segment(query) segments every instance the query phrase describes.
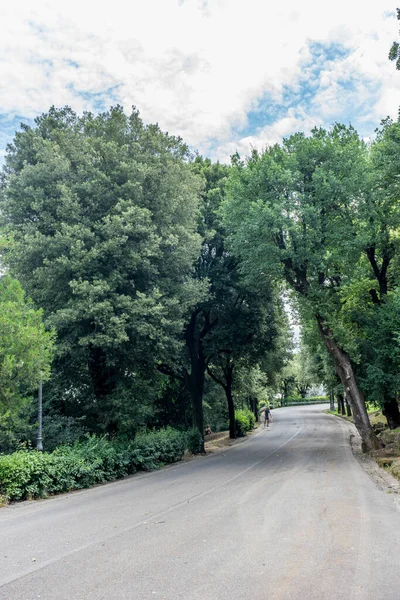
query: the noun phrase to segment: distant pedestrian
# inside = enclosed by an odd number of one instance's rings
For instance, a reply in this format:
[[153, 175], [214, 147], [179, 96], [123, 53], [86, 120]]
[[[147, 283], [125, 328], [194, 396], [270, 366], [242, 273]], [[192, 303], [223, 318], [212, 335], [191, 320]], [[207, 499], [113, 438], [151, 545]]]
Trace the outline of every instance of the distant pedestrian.
[[261, 425], [265, 428], [265, 426], [269, 427], [269, 423], [271, 419], [271, 412], [268, 406], [263, 406], [259, 413]]

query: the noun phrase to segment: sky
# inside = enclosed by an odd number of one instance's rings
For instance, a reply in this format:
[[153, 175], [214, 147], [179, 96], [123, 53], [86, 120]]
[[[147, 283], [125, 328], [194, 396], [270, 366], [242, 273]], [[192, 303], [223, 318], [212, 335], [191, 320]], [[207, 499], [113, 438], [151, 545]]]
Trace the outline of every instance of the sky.
[[0, 163], [4, 158], [5, 148], [22, 122], [33, 125], [33, 119], [51, 106], [71, 106], [78, 114], [85, 110], [100, 112], [120, 103], [128, 113], [135, 104], [146, 123], [158, 122], [162, 129], [183, 138], [191, 148], [212, 159], [227, 162], [234, 151], [246, 156], [252, 147], [262, 148], [298, 131], [308, 132], [315, 126], [329, 127], [337, 121], [354, 126], [364, 138], [371, 138], [380, 121], [388, 115], [396, 119], [400, 101], [400, 73], [387, 58], [392, 41], [399, 39], [394, 0], [336, 0], [331, 3], [314, 0], [285, 0], [270, 2], [266, 0], [116, 0], [109, 2], [86, 0], [14, 0], [0, 2]]

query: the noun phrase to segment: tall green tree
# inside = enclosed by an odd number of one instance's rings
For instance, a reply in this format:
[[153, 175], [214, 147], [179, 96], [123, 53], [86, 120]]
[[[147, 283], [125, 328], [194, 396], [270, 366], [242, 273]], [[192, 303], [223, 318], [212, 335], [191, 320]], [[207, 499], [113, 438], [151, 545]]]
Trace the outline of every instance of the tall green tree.
[[400, 125], [389, 120], [384, 121], [368, 153], [369, 176], [367, 189], [354, 208], [353, 219], [354, 234], [361, 246], [362, 254], [355, 277], [347, 282], [343, 295], [344, 310], [356, 325], [353, 329], [354, 335], [358, 339], [361, 358], [359, 371], [367, 394], [376, 402], [380, 403], [387, 418], [389, 427], [400, 427], [400, 414], [397, 400], [400, 387], [399, 346], [394, 331], [398, 326], [399, 316], [396, 309], [396, 301], [400, 271], [400, 206], [398, 200], [400, 192], [399, 175], [400, 141]]
[[50, 369], [54, 346], [54, 333], [45, 330], [42, 311], [35, 309], [31, 301], [26, 296], [18, 281], [12, 279], [7, 275], [0, 277], [0, 452], [10, 450], [13, 444], [19, 442], [21, 431], [26, 431], [28, 423], [22, 418], [32, 402], [32, 392], [36, 391], [41, 380], [46, 381], [50, 375]]
[[234, 436], [233, 374], [241, 359], [247, 356], [250, 369], [272, 345], [272, 341], [276, 336], [277, 302], [267, 279], [251, 289], [239, 272], [237, 259], [225, 247], [225, 231], [221, 221], [220, 208], [224, 196], [229, 167], [198, 156], [191, 167], [203, 178], [205, 183], [202, 198], [198, 230], [203, 239], [200, 255], [195, 267], [195, 278], [208, 292], [190, 311], [184, 333], [185, 351], [178, 369], [162, 363], [159, 367], [161, 371], [183, 382], [191, 397], [193, 414], [193, 423], [203, 435], [203, 401], [206, 373], [222, 386], [227, 398], [230, 426], [230, 436]]
[[225, 193], [225, 184], [230, 167], [197, 156], [191, 166], [192, 172], [202, 179], [203, 184], [197, 230], [202, 239], [202, 246], [195, 264], [194, 281], [203, 294], [188, 312], [184, 329], [184, 351], [173, 364], [160, 363], [159, 370], [173, 378], [178, 378], [185, 386], [191, 398], [193, 425], [204, 436], [203, 400], [206, 372], [210, 358], [206, 351], [205, 342], [207, 337], [218, 324], [218, 316], [213, 310], [221, 283], [225, 282], [234, 268], [234, 259], [226, 251], [224, 245], [224, 233], [218, 212]]
[[226, 281], [225, 286], [220, 288], [216, 297], [212, 313], [217, 322], [215, 327], [206, 341], [206, 350], [209, 357], [207, 372], [212, 379], [224, 388], [228, 407], [230, 438], [235, 437], [235, 412], [233, 392], [236, 373], [240, 367], [249, 369], [266, 361], [269, 355], [278, 350], [277, 339], [279, 335], [279, 321], [283, 314], [279, 301], [274, 295], [274, 291], [267, 281], [259, 282], [257, 289], [244, 286], [236, 269], [236, 277], [230, 279], [228, 286]]
[[[307, 345], [301, 339], [301, 344], [298, 352], [295, 353], [282, 371], [284, 388], [285, 387], [291, 386], [296, 392], [300, 396], [304, 398], [309, 390], [317, 381], [313, 369], [313, 358]], [[285, 389], [284, 396], [288, 395]]]
[[256, 277], [265, 272], [276, 278], [282, 278], [297, 295], [303, 315], [315, 319], [322, 339], [333, 360], [352, 407], [355, 422], [367, 450], [377, 447], [379, 443], [371, 427], [366, 410], [365, 400], [356, 377], [350, 356], [353, 351], [351, 333], [342, 326], [340, 294], [344, 278], [353, 272], [361, 252], [359, 239], [354, 240], [352, 214], [354, 204], [365, 189], [366, 158], [364, 145], [352, 128], [336, 125], [330, 132], [320, 129], [314, 129], [310, 138], [298, 133], [284, 141], [283, 145], [270, 148], [261, 154], [254, 152], [245, 164], [236, 156], [225, 207], [225, 220], [231, 234], [231, 243], [234, 250], [242, 258], [243, 266]]
[[87, 415], [93, 428], [116, 431], [133, 410], [134, 415], [146, 392], [152, 394], [157, 386], [156, 364], [176, 354], [185, 315], [198, 299], [198, 288], [192, 276], [194, 262], [199, 253], [200, 239], [197, 229], [199, 195], [202, 183], [189, 164], [189, 151], [181, 140], [164, 133], [155, 125], [144, 125], [135, 109], [127, 117], [120, 106], [96, 116], [86, 112], [81, 118], [68, 108], [52, 110], [36, 119], [34, 127], [23, 126], [8, 149], [2, 176], [0, 202], [4, 225], [15, 242], [5, 261], [12, 274], [17, 276], [35, 303], [43, 308], [46, 321], [57, 329], [58, 337], [53, 390], [63, 412]]

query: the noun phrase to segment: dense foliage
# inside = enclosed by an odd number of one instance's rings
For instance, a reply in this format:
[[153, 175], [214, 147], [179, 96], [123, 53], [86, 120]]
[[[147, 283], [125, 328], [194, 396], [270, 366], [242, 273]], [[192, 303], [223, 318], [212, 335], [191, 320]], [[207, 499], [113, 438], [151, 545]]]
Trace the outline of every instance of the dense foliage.
[[149, 414], [144, 401], [157, 393], [161, 384], [155, 366], [177, 354], [186, 312], [198, 297], [196, 282], [192, 277], [193, 265], [200, 247], [200, 237], [196, 231], [201, 181], [187, 163], [188, 151], [182, 141], [161, 132], [157, 126], [144, 126], [136, 110], [128, 117], [118, 107], [96, 117], [90, 114], [79, 117], [69, 109], [53, 110], [37, 119], [35, 128], [23, 127], [8, 150], [3, 176], [1, 208], [6, 230], [13, 237], [4, 261], [44, 313], [47, 323], [56, 329], [58, 339], [53, 378], [46, 390], [46, 397], [51, 399], [49, 410], [76, 417], [84, 416], [90, 431], [125, 432], [146, 424]]
[[253, 413], [248, 409], [239, 409], [235, 411], [235, 428], [237, 437], [242, 437], [246, 435], [250, 431], [254, 428], [255, 424], [255, 417]]
[[[241, 259], [248, 276], [257, 281], [264, 272], [279, 280], [283, 278], [294, 296], [302, 322], [308, 325], [313, 322], [330, 356], [353, 410], [355, 421], [366, 447], [372, 449], [379, 444], [369, 422], [363, 393], [374, 394], [372, 383], [365, 384], [367, 378], [379, 379], [380, 399], [394, 426], [399, 418], [397, 403], [398, 385], [389, 386], [394, 370], [390, 363], [397, 364], [396, 337], [379, 325], [381, 315], [386, 326], [395, 324], [394, 314], [383, 318], [383, 313], [389, 310], [390, 294], [390, 281], [396, 282], [395, 274], [398, 239], [397, 167], [394, 157], [397, 150], [397, 125], [388, 122], [372, 147], [367, 147], [352, 127], [337, 125], [330, 131], [315, 129], [310, 137], [299, 133], [259, 154], [255, 150], [246, 162], [235, 156], [225, 207], [225, 222], [230, 234], [231, 248]], [[362, 361], [375, 350], [371, 365]]]
[[53, 350], [53, 334], [46, 331], [43, 322], [41, 310], [36, 310], [31, 301], [27, 299], [19, 283], [8, 276], [2, 276], [0, 280], [0, 450], [8, 451], [18, 442], [20, 437], [30, 436], [30, 422], [29, 418], [32, 400], [32, 393], [36, 391], [40, 380], [46, 381], [50, 376], [50, 366]]
[[[184, 433], [141, 434], [171, 426], [187, 433], [186, 444], [194, 453], [204, 451], [204, 428], [218, 431], [229, 428], [231, 438], [250, 431], [262, 403], [313, 401], [321, 385], [343, 410], [351, 411], [367, 449], [379, 444], [369, 422], [365, 403], [380, 403], [391, 428], [399, 427], [400, 353], [400, 227], [399, 188], [400, 124], [386, 119], [372, 144], [367, 145], [353, 128], [337, 124], [330, 130], [316, 129], [308, 136], [300, 132], [261, 153], [254, 151], [245, 161], [235, 154], [229, 167], [191, 154], [183, 141], [142, 122], [136, 109], [128, 117], [119, 106], [103, 114], [78, 116], [69, 108], [49, 110], [30, 127], [23, 126], [8, 149], [1, 179], [0, 204], [3, 231], [2, 268], [9, 273], [0, 280], [0, 378], [0, 452], [11, 452], [22, 442], [33, 442], [36, 417], [33, 395], [40, 379], [44, 381], [44, 445], [53, 453], [41, 456], [27, 451], [1, 458], [4, 465], [32, 464], [32, 473], [43, 468], [45, 484], [32, 483], [33, 496], [68, 488], [69, 471], [57, 490], [50, 471], [74, 462], [84, 469], [73, 485], [104, 480], [138, 469], [170, 461], [154, 440], [181, 438]], [[301, 326], [301, 347], [294, 349], [287, 311], [295, 313]], [[105, 460], [97, 468], [92, 445]]]
[[[113, 440], [139, 438], [143, 428], [159, 429], [169, 425], [190, 431], [191, 449], [203, 451], [204, 421], [215, 430], [230, 428], [231, 437], [236, 436], [235, 403], [257, 414], [257, 401], [263, 396], [272, 394], [279, 370], [287, 359], [287, 322], [277, 288], [266, 277], [256, 287], [248, 284], [235, 256], [227, 250], [220, 210], [231, 168], [200, 157], [192, 157], [182, 140], [165, 134], [155, 125], [144, 125], [135, 109], [128, 117], [119, 106], [97, 116], [88, 113], [78, 116], [70, 108], [54, 109], [36, 119], [33, 127], [23, 126], [8, 149], [1, 179], [0, 204], [4, 237], [2, 264], [17, 279], [43, 313], [46, 329], [56, 331], [55, 354], [49, 379], [49, 356], [41, 352], [46, 367], [36, 363], [44, 382], [43, 446], [49, 450], [83, 443], [86, 434], [106, 435]], [[0, 442], [0, 451], [11, 452], [21, 442], [35, 443], [36, 406], [31, 396], [15, 413], [20, 415], [20, 423], [10, 426], [11, 443]], [[9, 413], [2, 407], [3, 422]]]
[[184, 433], [169, 428], [156, 432], [142, 433], [129, 443], [111, 442], [105, 437], [92, 436], [71, 446], [61, 446], [52, 453], [23, 450], [7, 455], [0, 456], [0, 497], [7, 501], [11, 501], [45, 497], [49, 495], [87, 487], [122, 477], [140, 470], [148, 471], [182, 459], [186, 445], [186, 438]]

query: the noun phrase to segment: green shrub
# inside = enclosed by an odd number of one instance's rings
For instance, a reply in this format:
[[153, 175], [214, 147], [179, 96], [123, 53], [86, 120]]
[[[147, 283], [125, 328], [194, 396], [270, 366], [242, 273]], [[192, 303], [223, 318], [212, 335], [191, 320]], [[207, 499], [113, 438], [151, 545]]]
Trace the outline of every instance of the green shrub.
[[235, 415], [235, 435], [238, 437], [244, 437], [249, 429], [249, 423], [247, 418], [243, 415], [236, 412]]
[[197, 428], [193, 428], [187, 432], [186, 437], [186, 441], [187, 449], [194, 454], [198, 454], [202, 451], [203, 445], [203, 440], [200, 432]]
[[283, 400], [284, 406], [308, 404], [329, 403], [329, 398], [326, 396], [315, 396], [313, 397], [304, 397], [306, 398], [298, 397], [288, 397]]
[[250, 430], [254, 429], [256, 423], [256, 419], [253, 412], [251, 410], [247, 409], [244, 410], [248, 418], [250, 427]]
[[181, 459], [184, 453], [186, 444], [186, 438], [185, 433], [169, 428], [155, 432], [141, 433], [137, 434], [134, 441], [130, 446], [134, 462], [140, 470], [151, 470], [163, 464], [167, 464]]
[[0, 455], [0, 495], [3, 499], [12, 501], [43, 497], [49, 495], [87, 487], [119, 478], [139, 470], [150, 470], [181, 459], [184, 453], [186, 440], [185, 433], [168, 428], [157, 432], [139, 433], [132, 442], [110, 441], [105, 437], [87, 436], [84, 441], [77, 442], [72, 446], [61, 446], [52, 453], [44, 453], [28, 450], [20, 450], [9, 455]]
[[248, 409], [239, 409], [235, 411], [235, 430], [236, 436], [241, 437], [245, 436], [247, 432], [254, 428], [255, 424], [255, 418], [253, 413]]

